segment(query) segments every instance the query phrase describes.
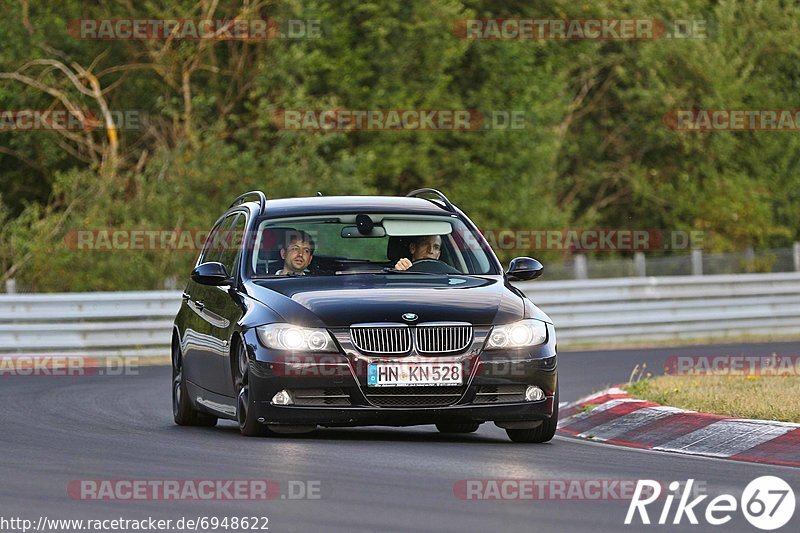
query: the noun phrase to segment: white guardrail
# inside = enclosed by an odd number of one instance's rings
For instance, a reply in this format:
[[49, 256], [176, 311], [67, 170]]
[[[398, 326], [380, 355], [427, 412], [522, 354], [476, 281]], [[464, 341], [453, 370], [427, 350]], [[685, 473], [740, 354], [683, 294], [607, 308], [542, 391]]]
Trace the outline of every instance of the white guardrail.
[[[746, 335], [800, 335], [800, 273], [775, 273], [707, 276], [624, 278], [611, 279], [525, 282], [517, 284], [538, 306], [550, 315], [556, 324], [560, 346], [581, 343], [621, 343], [671, 340], [740, 338]], [[181, 302], [180, 292], [172, 291], [0, 295], [0, 354], [52, 354], [65, 355], [168, 356], [172, 322]]]

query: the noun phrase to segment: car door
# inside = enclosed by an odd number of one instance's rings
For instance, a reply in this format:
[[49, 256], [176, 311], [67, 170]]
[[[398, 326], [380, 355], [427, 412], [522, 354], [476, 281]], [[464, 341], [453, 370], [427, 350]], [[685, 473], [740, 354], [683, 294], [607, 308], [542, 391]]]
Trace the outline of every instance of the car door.
[[204, 293], [204, 308], [201, 316], [206, 323], [206, 331], [211, 340], [207, 347], [206, 357], [209, 369], [214, 369], [214, 374], [207, 379], [208, 389], [219, 394], [233, 397], [233, 382], [230, 364], [230, 353], [232, 337], [237, 323], [244, 313], [237, 290], [238, 280], [238, 268], [247, 220], [246, 212], [240, 211], [230, 215], [231, 220], [226, 220], [223, 224], [223, 232], [218, 244], [219, 252], [212, 260], [222, 263], [231, 277], [231, 284], [216, 286], [206, 286]]
[[[215, 299], [219, 288], [201, 284], [190, 279], [183, 295], [184, 303], [190, 310], [182, 340], [184, 367], [187, 380], [207, 390], [217, 392], [221, 385], [220, 374], [224, 371], [222, 361], [226, 347], [222, 343], [216, 334], [215, 325], [223, 325], [225, 320], [212, 311], [207, 311], [206, 304]], [[222, 253], [222, 243], [229, 229], [238, 216], [237, 212], [221, 219], [211, 231], [196, 265], [218, 260]]]

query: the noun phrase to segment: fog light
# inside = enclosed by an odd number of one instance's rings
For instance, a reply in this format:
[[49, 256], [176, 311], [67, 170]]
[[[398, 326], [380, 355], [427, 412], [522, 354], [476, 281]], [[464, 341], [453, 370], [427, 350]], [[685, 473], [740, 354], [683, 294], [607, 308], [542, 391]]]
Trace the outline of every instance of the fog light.
[[525, 393], [525, 397], [527, 401], [540, 401], [545, 399], [545, 394], [542, 389], [536, 386], [528, 386]]
[[291, 405], [294, 403], [292, 398], [289, 392], [285, 390], [282, 390], [274, 395], [271, 401], [272, 405], [280, 405], [284, 406], [287, 405]]

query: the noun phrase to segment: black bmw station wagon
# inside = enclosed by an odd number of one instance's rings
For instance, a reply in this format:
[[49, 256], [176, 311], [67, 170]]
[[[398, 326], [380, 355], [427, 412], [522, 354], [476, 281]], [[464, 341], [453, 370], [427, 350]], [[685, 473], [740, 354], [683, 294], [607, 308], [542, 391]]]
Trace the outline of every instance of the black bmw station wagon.
[[533, 258], [515, 258], [506, 272], [476, 226], [438, 190], [420, 189], [404, 197], [318, 197], [269, 200], [258, 190], [238, 197], [212, 229], [184, 291], [182, 305], [175, 321], [172, 341], [173, 413], [176, 424], [214, 426], [219, 418], [236, 420], [244, 436], [271, 436], [310, 432], [317, 428], [371, 425], [399, 426], [433, 424], [444, 433], [476, 432], [482, 422], [494, 422], [515, 442], [545, 442], [553, 438], [558, 418], [558, 390], [555, 329], [550, 318], [509, 282], [538, 278], [544, 267]]

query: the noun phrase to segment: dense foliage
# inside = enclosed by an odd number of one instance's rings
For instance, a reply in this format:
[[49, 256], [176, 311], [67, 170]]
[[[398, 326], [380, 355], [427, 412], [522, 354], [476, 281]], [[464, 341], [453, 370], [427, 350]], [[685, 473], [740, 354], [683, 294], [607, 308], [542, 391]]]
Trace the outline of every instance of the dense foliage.
[[[32, 2], [10, 0], [0, 24], [0, 110], [38, 109], [79, 110], [104, 121], [104, 109], [145, 112], [149, 119], [137, 129], [98, 127], [84, 131], [0, 131], [0, 280], [13, 277], [34, 291], [160, 288], [167, 277], [184, 275], [197, 254], [190, 252], [78, 252], [65, 245], [65, 234], [82, 228], [207, 228], [236, 194], [258, 188], [272, 197], [324, 194], [401, 194], [423, 185], [442, 189], [483, 228], [653, 228], [707, 231], [705, 246], [718, 250], [785, 245], [800, 238], [800, 137], [797, 132], [681, 132], [668, 128], [663, 117], [675, 109], [799, 109], [800, 8], [790, 2], [738, 2], [734, 0], [497, 2], [488, 0], [356, 0], [286, 1], [146, 0]], [[459, 19], [496, 17], [706, 20], [706, 38], [631, 41], [467, 40], [456, 35]], [[165, 40], [91, 40], [75, 38], [69, 22], [78, 19], [226, 18], [320, 19], [322, 37], [257, 41]], [[274, 121], [278, 109], [468, 109], [524, 112], [525, 128], [476, 131], [282, 131]]]

